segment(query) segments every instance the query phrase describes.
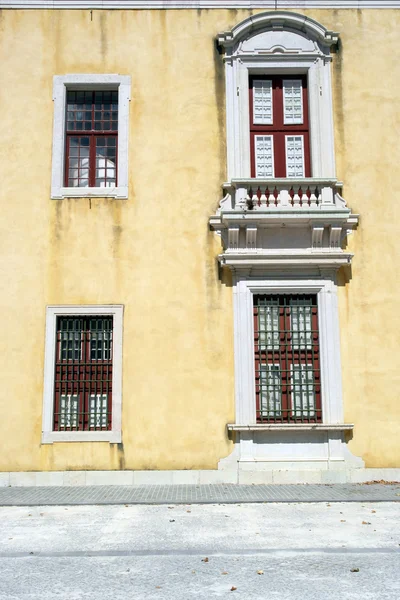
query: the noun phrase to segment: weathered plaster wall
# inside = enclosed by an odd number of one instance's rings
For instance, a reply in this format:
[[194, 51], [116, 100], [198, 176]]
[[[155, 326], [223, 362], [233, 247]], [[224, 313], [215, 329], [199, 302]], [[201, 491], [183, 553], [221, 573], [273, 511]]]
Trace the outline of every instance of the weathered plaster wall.
[[[0, 112], [3, 119], [1, 153], [1, 217], [2, 337], [1, 433], [4, 450], [0, 458], [0, 470], [215, 468], [219, 459], [230, 453], [232, 446], [225, 434], [225, 424], [234, 419], [232, 300], [229, 273], [219, 277], [216, 261], [220, 239], [208, 231], [207, 220], [217, 207], [225, 174], [225, 128], [223, 64], [214, 46], [215, 34], [231, 27], [250, 14], [246, 10], [116, 11], [3, 11], [0, 15]], [[341, 47], [333, 62], [338, 177], [345, 182], [344, 194], [352, 209], [362, 214], [361, 225], [349, 242], [356, 255], [351, 280], [340, 288], [344, 390], [346, 420], [356, 424], [351, 450], [365, 459], [368, 466], [399, 466], [399, 449], [396, 420], [399, 416], [397, 339], [398, 325], [396, 268], [397, 249], [396, 212], [392, 180], [399, 161], [397, 142], [399, 118], [395, 101], [399, 94], [399, 67], [395, 60], [400, 19], [399, 11], [318, 10], [306, 13], [341, 34]], [[98, 443], [40, 445], [43, 376], [45, 305], [68, 304], [124, 303], [123, 444], [119, 447]], [[72, 73], [129, 73], [133, 79], [130, 111], [129, 200], [50, 200], [52, 121], [52, 75]]]

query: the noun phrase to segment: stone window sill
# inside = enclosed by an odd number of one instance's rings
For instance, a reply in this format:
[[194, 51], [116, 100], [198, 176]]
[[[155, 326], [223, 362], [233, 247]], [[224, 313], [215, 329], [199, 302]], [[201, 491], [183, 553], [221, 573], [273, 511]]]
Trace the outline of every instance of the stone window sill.
[[262, 424], [251, 424], [247, 425], [241, 424], [227, 424], [228, 431], [315, 431], [339, 431], [354, 430], [354, 424], [327, 424], [303, 423], [299, 424], [277, 423], [272, 424], [268, 423]]

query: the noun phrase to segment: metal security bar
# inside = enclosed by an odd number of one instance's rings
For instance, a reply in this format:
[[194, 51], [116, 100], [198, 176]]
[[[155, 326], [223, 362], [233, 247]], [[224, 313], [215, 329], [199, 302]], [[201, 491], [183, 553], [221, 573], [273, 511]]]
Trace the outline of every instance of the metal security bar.
[[254, 331], [256, 402], [257, 422], [283, 423], [322, 422], [318, 320], [316, 295], [254, 295]]
[[111, 429], [112, 390], [113, 318], [109, 316], [99, 316], [63, 316], [57, 318], [57, 331], [55, 373], [54, 414], [54, 431], [94, 431]]

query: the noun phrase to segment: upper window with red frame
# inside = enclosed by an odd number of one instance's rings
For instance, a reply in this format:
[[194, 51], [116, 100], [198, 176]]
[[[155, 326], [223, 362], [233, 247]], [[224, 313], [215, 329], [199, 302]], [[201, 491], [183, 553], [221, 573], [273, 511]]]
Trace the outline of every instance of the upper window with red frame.
[[309, 126], [307, 88], [307, 76], [251, 76], [249, 81], [250, 115], [251, 176], [259, 178], [302, 178], [311, 176], [310, 159]]
[[118, 91], [108, 90], [67, 90], [66, 133], [66, 142], [65, 187], [117, 187], [118, 109]]

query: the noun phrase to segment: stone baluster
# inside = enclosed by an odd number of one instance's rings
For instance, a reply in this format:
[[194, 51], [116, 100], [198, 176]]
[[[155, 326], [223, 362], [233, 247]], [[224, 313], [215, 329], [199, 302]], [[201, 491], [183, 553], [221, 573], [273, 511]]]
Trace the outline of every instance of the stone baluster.
[[318, 204], [318, 199], [316, 194], [317, 188], [313, 188], [315, 187], [313, 185], [312, 188], [308, 188], [308, 201], [310, 208], [316, 208]]
[[293, 192], [292, 196], [292, 200], [293, 208], [300, 208], [300, 204], [301, 198], [299, 194], [299, 189], [296, 187], [294, 190], [292, 187]]

